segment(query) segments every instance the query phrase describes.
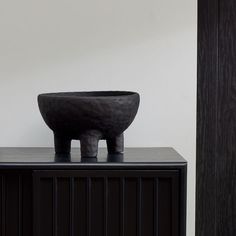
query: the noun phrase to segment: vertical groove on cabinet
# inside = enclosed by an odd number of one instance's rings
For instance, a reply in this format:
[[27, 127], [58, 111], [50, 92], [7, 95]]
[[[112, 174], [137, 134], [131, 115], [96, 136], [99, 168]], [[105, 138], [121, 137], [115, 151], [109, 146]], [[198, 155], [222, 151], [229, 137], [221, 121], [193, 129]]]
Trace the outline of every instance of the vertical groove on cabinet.
[[19, 199], [19, 194], [18, 196], [19, 190], [19, 176], [15, 173], [11, 175], [10, 174], [6, 174], [6, 209], [5, 213], [6, 216], [5, 233], [8, 236], [15, 236], [19, 235]]
[[19, 175], [18, 180], [18, 187], [19, 185], [18, 192], [18, 235], [21, 236], [22, 236], [22, 220], [23, 216], [22, 211], [22, 177], [23, 176]]
[[58, 200], [57, 196], [58, 198], [58, 184], [57, 177], [53, 177], [53, 236], [57, 236], [58, 235], [57, 230], [58, 232], [57, 225], [57, 212]]
[[178, 220], [180, 210], [179, 209], [179, 190], [178, 179], [176, 177], [172, 177], [171, 182], [171, 196], [172, 200], [171, 203], [172, 219], [171, 217], [172, 223], [172, 235], [174, 235], [178, 234], [180, 229], [179, 224], [176, 220], [177, 218]]
[[125, 217], [124, 223], [125, 221], [124, 228], [124, 232], [125, 236], [136, 235], [137, 235], [137, 217], [138, 213], [137, 209], [138, 199], [137, 193], [138, 185], [137, 177], [133, 176], [135, 177], [127, 177], [125, 180], [125, 210], [124, 219]]
[[107, 236], [107, 223], [108, 207], [108, 180], [105, 176], [104, 181], [104, 236]]
[[155, 224], [154, 220], [155, 212], [156, 211], [158, 210], [155, 208], [155, 202], [156, 200], [154, 195], [155, 191], [155, 179], [151, 177], [143, 177], [142, 179], [141, 198], [141, 228], [140, 228], [142, 236], [156, 236], [155, 231]]
[[33, 187], [32, 182], [31, 174], [22, 174], [22, 198], [21, 200], [22, 204], [21, 208], [22, 210], [22, 221], [21, 219], [22, 225], [22, 236], [32, 236], [33, 234], [32, 229], [33, 231], [33, 211], [32, 209], [33, 205], [33, 201], [32, 196], [33, 198], [32, 187]]
[[120, 219], [121, 217], [120, 222], [121, 228], [120, 233], [121, 231], [121, 236], [124, 236], [124, 218], [125, 206], [124, 202], [125, 204], [125, 179], [123, 178], [122, 177], [120, 181], [121, 185], [121, 192], [120, 190], [121, 196], [121, 210]]
[[158, 229], [158, 207], [159, 209], [158, 202], [158, 197], [159, 183], [158, 178], [154, 178], [154, 234], [155, 236], [159, 236]]
[[32, 198], [33, 205], [33, 209], [32, 207], [33, 213], [33, 232], [32, 232], [34, 236], [38, 236], [40, 233], [40, 232], [39, 228], [41, 223], [40, 220], [40, 209], [39, 207], [40, 203], [39, 198], [40, 194], [40, 190], [39, 185], [40, 187], [39, 178], [33, 175], [33, 185], [32, 183], [33, 191], [33, 200]]
[[6, 193], [5, 188], [5, 176], [2, 176], [1, 178], [1, 182], [2, 186], [1, 191], [2, 192], [1, 196], [2, 214], [1, 213], [2, 221], [2, 236], [6, 236], [6, 231], [5, 227], [6, 221], [6, 195], [5, 191]]
[[0, 236], [2, 236], [2, 214], [3, 210], [2, 207], [3, 209], [2, 198], [2, 181], [3, 183], [2, 178], [4, 177], [0, 175]]
[[[39, 224], [37, 227], [39, 232], [38, 235], [41, 236], [54, 236], [58, 234], [56, 218], [58, 213], [56, 208], [56, 212], [54, 212], [54, 206], [58, 205], [57, 202], [57, 184], [54, 185], [54, 188], [53, 186], [54, 178], [52, 177], [40, 177], [39, 180], [39, 192], [38, 201], [39, 207], [38, 205], [39, 213]], [[53, 199], [55, 195], [56, 199]]]
[[158, 230], [159, 236], [164, 236], [162, 235], [169, 236], [176, 236], [171, 232], [173, 232], [172, 221], [172, 214], [173, 210], [172, 201], [173, 196], [171, 195], [172, 189], [172, 178], [170, 177], [168, 178], [159, 178], [159, 183], [158, 190], [159, 188], [158, 195]]
[[74, 236], [74, 205], [75, 207], [74, 200], [74, 193], [75, 195], [74, 191], [75, 193], [74, 188], [74, 179], [72, 176], [70, 179], [70, 236]]
[[104, 177], [99, 177], [92, 177], [91, 180], [91, 226], [91, 236], [104, 235]]
[[[79, 235], [86, 236], [98, 236], [96, 235], [108, 236], [180, 236], [179, 225], [180, 209], [178, 205], [180, 200], [180, 185], [178, 175], [172, 174], [168, 175], [162, 172], [158, 175], [150, 172], [136, 172], [126, 173], [113, 171], [110, 176], [107, 172], [85, 173], [82, 171], [67, 173], [56, 171], [51, 176], [43, 173], [41, 177], [37, 177], [36, 199], [36, 205], [38, 205], [38, 212], [36, 216], [38, 224], [35, 228], [38, 232], [38, 236], [75, 236]], [[15, 234], [8, 235], [8, 230], [5, 234], [0, 236], [15, 236]], [[18, 181], [18, 177], [14, 179], [14, 187]], [[19, 206], [15, 204], [18, 207], [13, 211], [18, 214]], [[17, 190], [20, 196], [21, 188], [19, 183], [19, 191], [17, 186]], [[11, 191], [7, 187], [7, 197]], [[22, 230], [21, 236], [27, 236]], [[0, 197], [4, 194], [2, 190]], [[3, 188], [3, 182], [1, 188]], [[10, 178], [7, 183], [11, 180]]]
[[121, 193], [120, 182], [120, 178], [112, 177], [108, 177], [108, 185], [107, 192], [108, 190], [107, 205], [107, 235], [110, 236], [121, 236]]
[[87, 200], [88, 198], [87, 203], [87, 232], [88, 236], [92, 235], [91, 234], [91, 178], [88, 177], [87, 180]]
[[66, 176], [59, 176], [57, 177], [58, 181], [58, 191], [57, 193], [58, 197], [57, 216], [57, 229], [58, 227], [57, 235], [60, 236], [70, 236], [70, 223], [71, 225], [70, 218], [70, 199], [70, 177]]
[[142, 180], [140, 176], [138, 179], [137, 195], [137, 199], [138, 197], [137, 202], [137, 235], [140, 236], [141, 236], [141, 228], [142, 216], [141, 212], [142, 206]]
[[88, 198], [87, 193], [87, 182], [86, 178], [82, 178], [76, 177], [74, 181], [74, 227], [74, 234], [75, 236], [80, 235], [86, 236], [88, 234], [87, 231], [87, 224], [88, 220], [87, 213]]
[[171, 178], [170, 183], [170, 193], [171, 199], [170, 204], [171, 214], [172, 212], [171, 217], [171, 236], [174, 236], [175, 234], [174, 224], [173, 217], [173, 212], [174, 214], [173, 210], [174, 204], [173, 200], [174, 202], [173, 193], [173, 178]]

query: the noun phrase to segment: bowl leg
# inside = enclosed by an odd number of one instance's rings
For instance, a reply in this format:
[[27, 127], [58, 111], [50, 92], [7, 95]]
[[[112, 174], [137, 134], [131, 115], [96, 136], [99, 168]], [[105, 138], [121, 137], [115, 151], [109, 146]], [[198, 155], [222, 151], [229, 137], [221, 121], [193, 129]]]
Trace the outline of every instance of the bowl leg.
[[107, 141], [107, 145], [108, 153], [110, 154], [123, 153], [124, 151], [124, 135], [122, 132], [122, 134], [113, 138], [109, 138], [105, 141]]
[[64, 136], [60, 135], [54, 133], [54, 137], [55, 151], [56, 154], [70, 154], [71, 150], [71, 139]]
[[102, 136], [100, 132], [95, 130], [90, 130], [92, 131], [88, 131], [80, 136], [81, 152], [81, 156], [84, 157], [97, 157], [98, 151], [98, 143]]

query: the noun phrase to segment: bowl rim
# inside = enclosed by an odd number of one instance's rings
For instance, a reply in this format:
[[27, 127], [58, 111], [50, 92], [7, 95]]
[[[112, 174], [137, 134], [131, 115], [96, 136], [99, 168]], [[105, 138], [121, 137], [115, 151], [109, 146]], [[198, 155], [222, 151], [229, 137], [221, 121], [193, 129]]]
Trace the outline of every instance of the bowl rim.
[[67, 92], [59, 92], [47, 93], [43, 93], [38, 95], [38, 98], [43, 97], [65, 98], [106, 98], [118, 98], [131, 96], [135, 96], [140, 95], [136, 92], [131, 91], [109, 90], [107, 90], [102, 91], [85, 91]]

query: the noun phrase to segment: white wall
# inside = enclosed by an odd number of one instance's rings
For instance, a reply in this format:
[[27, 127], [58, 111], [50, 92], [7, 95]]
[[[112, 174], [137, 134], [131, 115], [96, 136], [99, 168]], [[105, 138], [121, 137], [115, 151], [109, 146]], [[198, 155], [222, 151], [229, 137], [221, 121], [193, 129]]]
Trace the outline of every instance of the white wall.
[[132, 90], [140, 92], [142, 100], [138, 116], [133, 124], [126, 133], [126, 146], [174, 146], [189, 162], [188, 209], [188, 236], [194, 236], [195, 157], [196, 77], [196, 68], [197, 22], [196, 18], [197, 5], [196, 0], [52, 0], [33, 1], [29, 0], [9, 0], [0, 2], [0, 131], [0, 146], [53, 146], [52, 134], [43, 121], [38, 111], [36, 98], [39, 93], [57, 91], [102, 90]]

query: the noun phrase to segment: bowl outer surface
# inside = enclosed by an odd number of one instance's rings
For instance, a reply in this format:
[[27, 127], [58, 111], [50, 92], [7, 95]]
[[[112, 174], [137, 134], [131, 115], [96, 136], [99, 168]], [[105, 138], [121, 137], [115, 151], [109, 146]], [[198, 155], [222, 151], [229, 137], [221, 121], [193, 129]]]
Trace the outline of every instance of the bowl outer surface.
[[47, 125], [56, 133], [68, 136], [74, 139], [78, 139], [81, 134], [88, 130], [99, 130], [103, 134], [103, 138], [116, 136], [124, 132], [130, 125], [133, 121], [137, 113], [140, 101], [140, 97], [137, 93], [118, 95], [110, 93], [112, 95], [102, 96], [93, 96], [87, 95], [84, 92], [83, 96], [79, 96], [79, 93], [69, 93], [57, 94], [43, 94], [38, 96], [38, 102], [40, 111]]

